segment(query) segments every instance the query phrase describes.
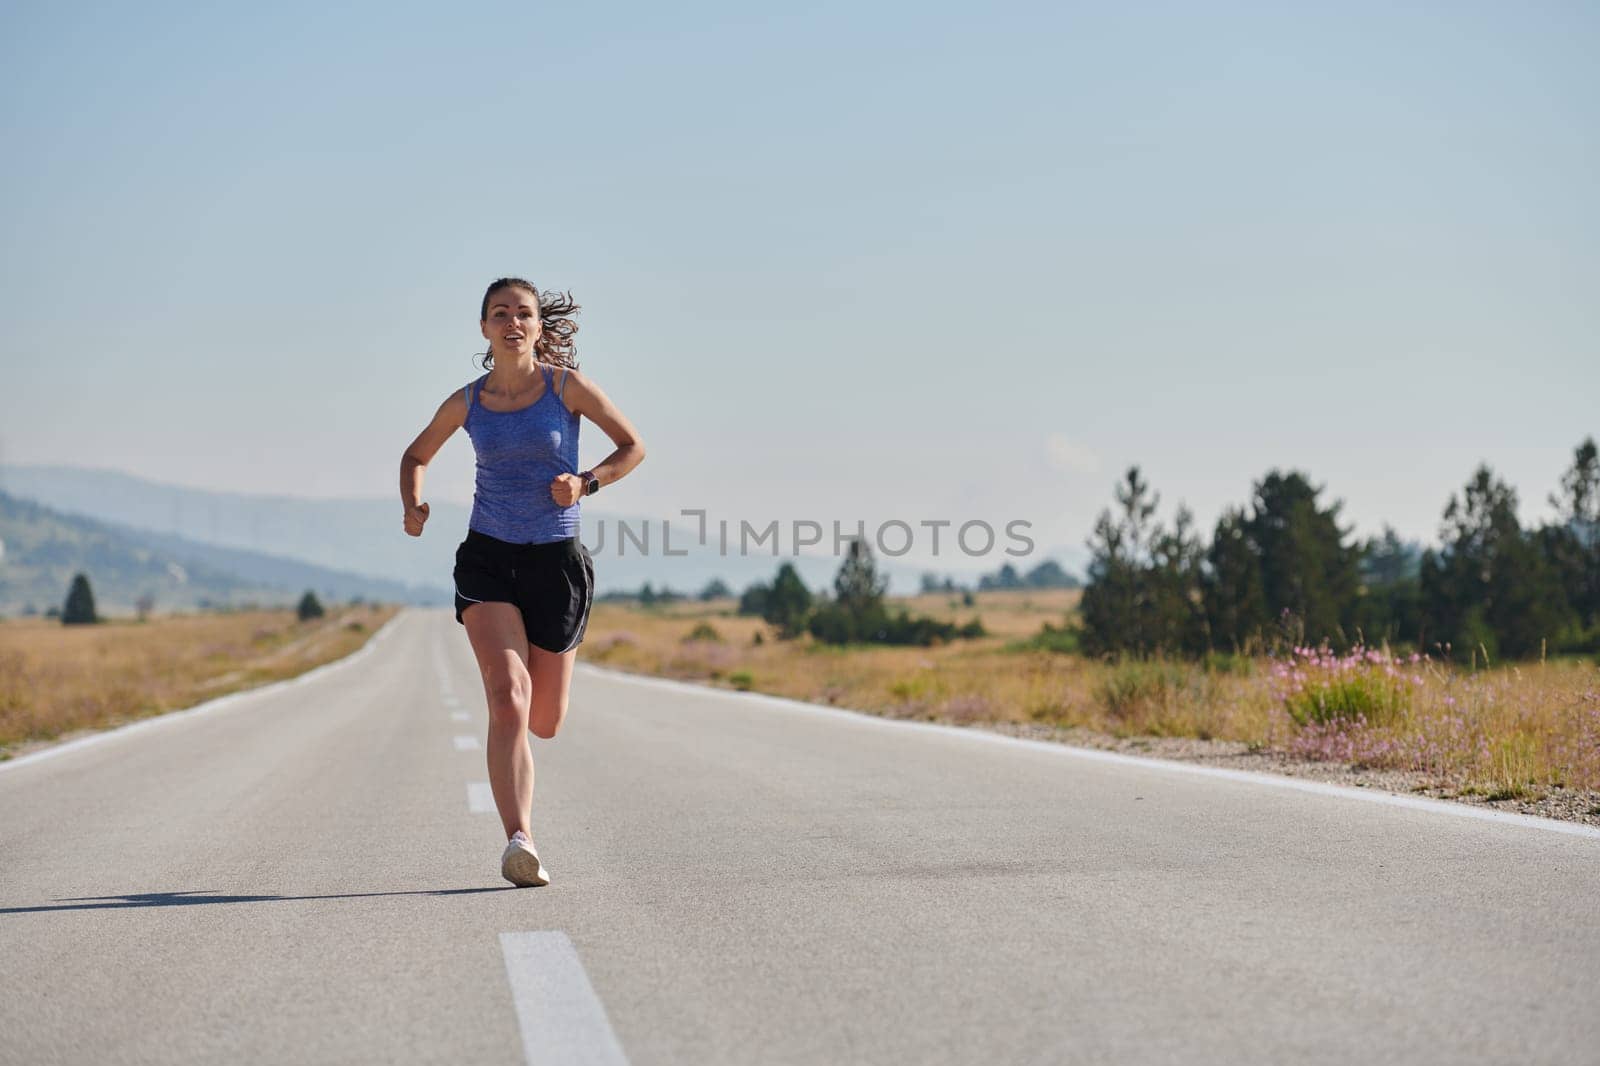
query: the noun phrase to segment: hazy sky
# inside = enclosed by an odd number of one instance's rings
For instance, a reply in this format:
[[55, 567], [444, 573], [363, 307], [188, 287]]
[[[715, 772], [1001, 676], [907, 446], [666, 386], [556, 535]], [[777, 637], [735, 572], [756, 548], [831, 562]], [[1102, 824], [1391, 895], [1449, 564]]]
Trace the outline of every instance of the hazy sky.
[[[6, 5], [0, 15], [1, 167], [0, 462], [100, 465], [194, 486], [303, 495], [394, 497], [399, 456], [449, 390], [476, 376], [478, 301], [489, 278], [515, 272], [579, 298], [581, 363], [641, 429], [649, 459], [586, 508], [667, 517], [688, 506], [735, 520], [1028, 519], [1042, 548], [1080, 544], [1124, 467], [1140, 463], [1168, 506], [1185, 499], [1206, 527], [1273, 465], [1306, 469], [1365, 535], [1384, 521], [1431, 541], [1447, 496], [1485, 459], [1521, 491], [1524, 520], [1537, 520], [1579, 440], [1600, 430], [1600, 8], [1588, 3], [970, 5], [848, 2], [774, 14], [747, 4], [498, 5], [473, 18], [443, 5]], [[429, 470], [426, 497], [470, 500], [472, 448], [458, 433]], [[599, 461], [611, 445], [586, 424], [583, 462]]]

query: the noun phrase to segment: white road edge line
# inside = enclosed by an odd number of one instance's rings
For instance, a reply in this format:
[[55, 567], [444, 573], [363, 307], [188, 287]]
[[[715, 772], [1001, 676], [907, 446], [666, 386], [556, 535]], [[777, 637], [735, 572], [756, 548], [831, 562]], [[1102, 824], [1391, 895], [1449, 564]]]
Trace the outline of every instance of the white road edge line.
[[502, 932], [499, 936], [528, 1066], [544, 1063], [559, 1063], [565, 1066], [627, 1066], [628, 1061], [572, 943], [564, 931]]
[[160, 714], [5, 760], [0, 760], [0, 773], [146, 730], [236, 707], [257, 698], [310, 682], [328, 673], [351, 666], [371, 654], [408, 612], [403, 608], [393, 616], [360, 648], [346, 657], [324, 664], [298, 676], [227, 695], [192, 707]]
[[1600, 827], [1416, 796], [1319, 782], [1253, 771], [1188, 764], [1152, 757], [1083, 748], [1057, 742], [1015, 737], [976, 728], [890, 718], [771, 695], [714, 688], [676, 680], [637, 675], [580, 661], [576, 672], [593, 674], [601, 678], [677, 692], [690, 692], [789, 711], [823, 716], [867, 728], [922, 730], [984, 743], [994, 743], [1078, 758], [1225, 779], [1432, 812], [1453, 816], [1600, 840]]
[[497, 812], [490, 784], [490, 782], [471, 782], [467, 784], [467, 795], [469, 813], [484, 813], [493, 814]]
[[452, 739], [456, 751], [471, 751], [480, 749], [480, 743], [478, 739], [475, 735], [457, 735]]

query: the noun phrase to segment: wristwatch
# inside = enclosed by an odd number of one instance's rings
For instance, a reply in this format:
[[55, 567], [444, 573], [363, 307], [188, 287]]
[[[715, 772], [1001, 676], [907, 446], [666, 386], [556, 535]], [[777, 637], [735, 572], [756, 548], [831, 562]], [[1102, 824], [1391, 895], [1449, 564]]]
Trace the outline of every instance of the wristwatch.
[[585, 488], [584, 495], [592, 495], [598, 492], [600, 488], [600, 483], [591, 470], [584, 470], [577, 475], [583, 480]]

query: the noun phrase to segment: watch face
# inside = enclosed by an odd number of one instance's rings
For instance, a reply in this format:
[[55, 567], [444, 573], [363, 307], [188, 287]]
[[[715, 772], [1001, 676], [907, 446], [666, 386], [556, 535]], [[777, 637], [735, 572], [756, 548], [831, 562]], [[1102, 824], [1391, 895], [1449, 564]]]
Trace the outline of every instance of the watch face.
[[592, 478], [587, 481], [586, 490], [586, 494], [594, 494], [599, 490], [600, 484], [596, 478]]

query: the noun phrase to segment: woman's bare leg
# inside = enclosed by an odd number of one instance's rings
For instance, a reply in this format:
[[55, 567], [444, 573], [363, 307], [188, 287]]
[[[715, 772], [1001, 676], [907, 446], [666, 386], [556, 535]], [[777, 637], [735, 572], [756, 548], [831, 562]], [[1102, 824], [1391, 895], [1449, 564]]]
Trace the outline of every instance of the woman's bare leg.
[[547, 651], [529, 643], [527, 647], [532, 684], [532, 696], [527, 727], [540, 739], [554, 739], [566, 715], [571, 678], [577, 654], [577, 648], [561, 653]]
[[535, 774], [531, 749], [527, 736], [533, 684], [529, 669], [526, 633], [518, 607], [508, 603], [488, 602], [469, 605], [461, 615], [482, 676], [489, 717], [486, 753], [491, 790], [508, 839], [519, 830], [531, 837], [531, 808]]

